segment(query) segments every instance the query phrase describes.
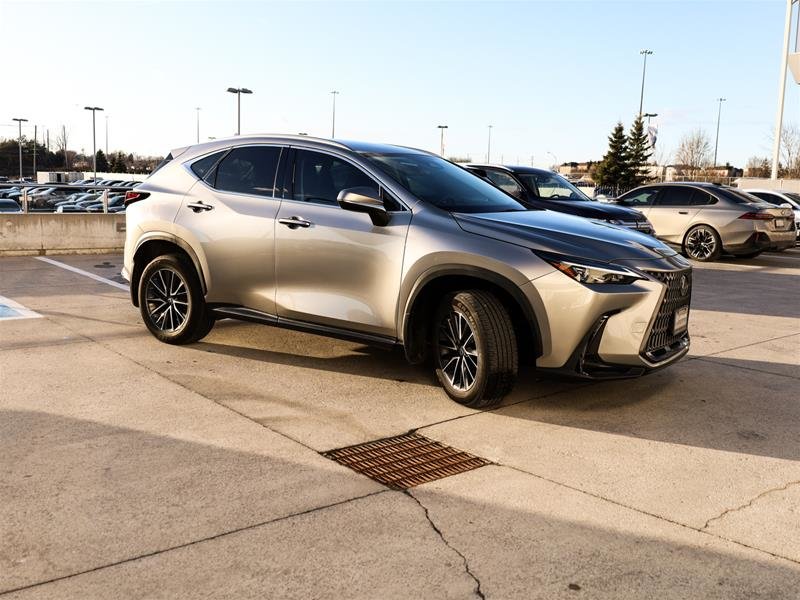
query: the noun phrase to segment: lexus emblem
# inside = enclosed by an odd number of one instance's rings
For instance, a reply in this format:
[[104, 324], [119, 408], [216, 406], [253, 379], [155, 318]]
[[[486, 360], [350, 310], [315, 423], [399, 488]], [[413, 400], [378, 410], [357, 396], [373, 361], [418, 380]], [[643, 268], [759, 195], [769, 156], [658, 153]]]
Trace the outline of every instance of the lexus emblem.
[[686, 275], [681, 275], [679, 282], [679, 287], [681, 295], [684, 296], [688, 293], [689, 289], [689, 283], [688, 279]]

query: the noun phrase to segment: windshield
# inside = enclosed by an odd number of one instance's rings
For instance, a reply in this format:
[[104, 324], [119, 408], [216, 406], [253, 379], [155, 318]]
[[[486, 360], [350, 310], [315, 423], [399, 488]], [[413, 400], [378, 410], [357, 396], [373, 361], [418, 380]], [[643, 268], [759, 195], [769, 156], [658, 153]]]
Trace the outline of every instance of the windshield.
[[489, 183], [461, 168], [437, 156], [404, 152], [390, 153], [362, 152], [361, 155], [416, 197], [446, 211], [466, 213], [482, 213], [526, 210], [521, 204]]
[[558, 174], [552, 173], [517, 173], [517, 177], [521, 180], [527, 189], [535, 195], [543, 199], [550, 200], [589, 201], [591, 199], [581, 191]]

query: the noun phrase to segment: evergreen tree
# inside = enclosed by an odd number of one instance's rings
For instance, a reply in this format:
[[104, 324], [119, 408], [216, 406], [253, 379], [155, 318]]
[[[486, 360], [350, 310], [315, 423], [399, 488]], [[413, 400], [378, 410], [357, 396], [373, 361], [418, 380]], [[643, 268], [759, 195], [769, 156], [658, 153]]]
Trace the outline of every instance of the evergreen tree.
[[644, 170], [646, 167], [652, 155], [647, 134], [644, 129], [644, 125], [641, 116], [638, 116], [631, 127], [627, 139], [627, 163], [628, 167], [627, 172], [622, 182], [623, 186], [629, 188], [637, 187], [647, 182], [650, 178]]
[[608, 138], [609, 142], [609, 150], [598, 164], [594, 174], [595, 181], [598, 186], [618, 188], [619, 186], [623, 185], [628, 174], [628, 155], [627, 140], [622, 122], [618, 122]]
[[98, 150], [96, 154], [96, 170], [99, 172], [105, 173], [109, 172], [109, 164], [107, 158], [102, 150]]

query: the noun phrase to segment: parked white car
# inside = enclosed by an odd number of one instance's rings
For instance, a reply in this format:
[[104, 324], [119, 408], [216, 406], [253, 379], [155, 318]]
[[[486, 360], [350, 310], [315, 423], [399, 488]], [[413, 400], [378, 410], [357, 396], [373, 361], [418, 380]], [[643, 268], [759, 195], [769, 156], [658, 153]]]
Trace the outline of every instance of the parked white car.
[[769, 203], [778, 206], [784, 206], [789, 205], [793, 210], [795, 223], [797, 232], [797, 244], [800, 244], [800, 193], [789, 192], [776, 190], [760, 189], [747, 189], [742, 190]]

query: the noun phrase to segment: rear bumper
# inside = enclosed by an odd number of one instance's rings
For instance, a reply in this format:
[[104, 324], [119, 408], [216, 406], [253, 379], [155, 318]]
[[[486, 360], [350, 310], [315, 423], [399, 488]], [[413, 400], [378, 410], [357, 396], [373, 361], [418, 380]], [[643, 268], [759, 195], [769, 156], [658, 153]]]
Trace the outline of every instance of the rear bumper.
[[724, 251], [734, 254], [741, 254], [759, 250], [781, 250], [795, 246], [798, 237], [796, 231], [793, 229], [785, 232], [772, 232], [758, 231], [749, 236], [744, 243], [736, 244], [729, 244], [724, 246]]

